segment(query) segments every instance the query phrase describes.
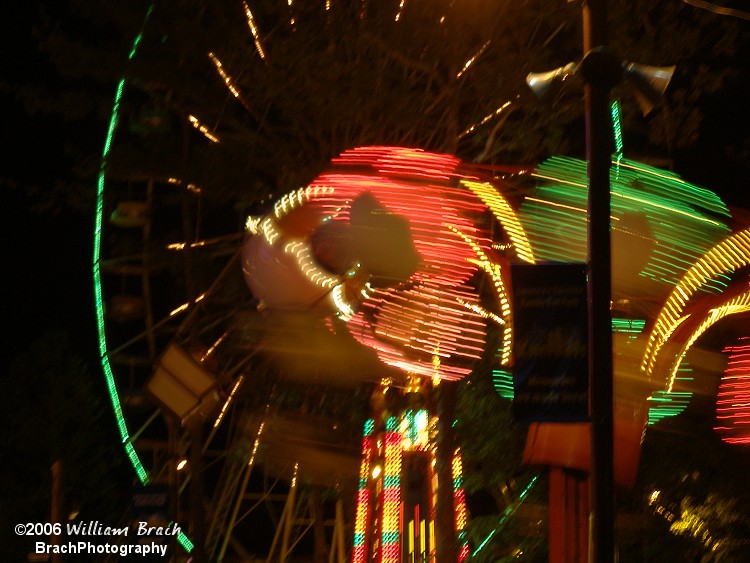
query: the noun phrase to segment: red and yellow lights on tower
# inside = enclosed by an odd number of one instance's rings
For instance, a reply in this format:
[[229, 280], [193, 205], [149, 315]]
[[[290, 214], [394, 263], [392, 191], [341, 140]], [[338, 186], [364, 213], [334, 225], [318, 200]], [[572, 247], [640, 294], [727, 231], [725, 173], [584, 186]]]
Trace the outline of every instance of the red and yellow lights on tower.
[[[435, 513], [438, 479], [435, 469], [435, 446], [436, 419], [427, 408], [406, 408], [396, 412], [375, 410], [374, 417], [365, 423], [362, 459], [354, 535], [353, 563], [369, 563], [434, 562], [436, 558]], [[464, 561], [468, 555], [468, 547], [464, 535], [467, 517], [464, 493], [461, 486], [462, 472], [460, 453], [456, 450], [452, 459], [452, 483], [454, 498], [453, 506], [455, 529], [460, 542], [459, 561]]]
[[719, 388], [716, 406], [716, 416], [717, 420], [715, 430], [726, 443], [750, 445], [750, 337], [743, 337], [735, 345], [727, 347], [724, 351], [729, 353], [729, 359]]

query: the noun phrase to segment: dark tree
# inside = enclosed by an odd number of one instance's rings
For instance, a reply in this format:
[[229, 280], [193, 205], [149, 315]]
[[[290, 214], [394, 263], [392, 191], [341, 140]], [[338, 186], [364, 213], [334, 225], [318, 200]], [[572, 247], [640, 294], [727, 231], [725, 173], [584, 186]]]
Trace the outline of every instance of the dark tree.
[[[2, 452], [0, 497], [3, 508], [1, 517], [3, 554], [9, 560], [25, 560], [26, 554], [33, 551], [33, 537], [14, 535], [14, 525], [29, 522], [50, 522], [52, 503], [56, 502], [64, 519], [75, 514], [78, 520], [98, 520], [112, 526], [117, 525], [128, 507], [130, 478], [122, 461], [103, 390], [96, 385], [98, 381], [79, 354], [70, 350], [70, 339], [61, 330], [51, 330], [32, 343], [17, 356], [0, 379], [0, 393], [3, 398], [0, 421], [4, 429], [0, 436], [0, 448]], [[52, 499], [52, 466], [56, 461], [62, 467], [61, 498]]]
[[[552, 154], [583, 155], [582, 101], [580, 89], [572, 86], [552, 103], [535, 100], [524, 83], [527, 72], [548, 70], [581, 59], [581, 14], [576, 3], [537, 1], [499, 4], [490, 0], [381, 2], [296, 1], [288, 5], [265, 1], [182, 2], [71, 2], [69, 12], [59, 5], [50, 6], [37, 28], [39, 43], [55, 79], [41, 77], [5, 85], [31, 112], [57, 116], [66, 132], [66, 151], [77, 173], [59, 186], [65, 200], [90, 201], [115, 88], [121, 77], [126, 77], [121, 123], [108, 165], [113, 178], [146, 174], [179, 178], [203, 187], [206, 199], [250, 206], [305, 184], [343, 149], [366, 144], [400, 144], [455, 153], [471, 162], [531, 164]], [[721, 89], [733, 72], [730, 62], [744, 41], [738, 21], [676, 2], [662, 3], [611, 1], [611, 42], [623, 59], [654, 65], [678, 64], [678, 73], [664, 103], [645, 120], [625, 90], [615, 92], [625, 103], [625, 134], [630, 150], [672, 158], [696, 143], [702, 119], [701, 102]], [[128, 62], [132, 42], [143, 31], [137, 54]], [[210, 141], [193, 127], [198, 123], [219, 142]]]

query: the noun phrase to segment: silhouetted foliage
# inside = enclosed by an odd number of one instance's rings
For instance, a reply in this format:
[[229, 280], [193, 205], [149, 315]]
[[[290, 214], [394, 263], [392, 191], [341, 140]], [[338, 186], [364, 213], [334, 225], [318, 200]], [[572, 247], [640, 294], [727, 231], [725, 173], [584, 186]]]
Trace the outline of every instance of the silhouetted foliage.
[[50, 330], [18, 354], [0, 380], [0, 394], [3, 398], [0, 420], [4, 430], [0, 435], [0, 449], [3, 453], [0, 469], [0, 488], [3, 553], [7, 560], [25, 560], [26, 554], [33, 551], [33, 538], [13, 534], [14, 524], [32, 522], [50, 522], [51, 492], [51, 467], [56, 460], [62, 463], [62, 508], [64, 516], [76, 511], [80, 520], [94, 519], [115, 526], [123, 515], [129, 500], [128, 474], [124, 469], [105, 395], [79, 354], [70, 350], [70, 339], [60, 330]]
[[[79, 204], [90, 201], [115, 89], [120, 78], [126, 78], [119, 128], [108, 165], [112, 178], [134, 177], [145, 174], [177, 178], [202, 186], [206, 199], [252, 206], [305, 184], [342, 150], [365, 144], [399, 144], [452, 153], [485, 163], [533, 163], [552, 154], [583, 155], [582, 98], [580, 87], [573, 85], [552, 102], [535, 100], [524, 82], [528, 72], [549, 70], [581, 59], [581, 10], [575, 3], [534, 1], [500, 3], [489, 0], [382, 2], [297, 1], [290, 5], [262, 0], [201, 3], [189, 0], [156, 4], [103, 0], [47, 6], [37, 30], [39, 44], [48, 61], [49, 73], [5, 85], [31, 113], [54, 116], [67, 141], [65, 151], [75, 171], [41, 198]], [[671, 157], [695, 144], [702, 120], [700, 102], [719, 91], [733, 73], [730, 61], [744, 41], [739, 22], [676, 2], [661, 3], [610, 1], [611, 44], [624, 60], [654, 65], [678, 64], [678, 73], [664, 103], [644, 120], [624, 86], [614, 93], [623, 99], [628, 150]], [[220, 142], [209, 142], [190, 124], [189, 115], [199, 120]], [[143, 30], [137, 54], [128, 62], [133, 40]], [[244, 6], [251, 10], [258, 41], [251, 33]]]

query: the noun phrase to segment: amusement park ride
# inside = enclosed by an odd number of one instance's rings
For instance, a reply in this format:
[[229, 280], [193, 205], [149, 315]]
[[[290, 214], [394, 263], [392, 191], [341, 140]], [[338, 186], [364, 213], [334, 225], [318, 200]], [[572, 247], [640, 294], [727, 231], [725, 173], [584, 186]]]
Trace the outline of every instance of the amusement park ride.
[[[439, 540], [436, 523], [441, 477], [448, 480], [459, 560], [469, 555], [463, 530], [468, 516], [461, 484], [461, 450], [451, 445], [449, 472], [437, 466], [440, 436], [434, 389], [466, 377], [481, 356], [490, 323], [500, 329], [495, 378], [511, 377], [514, 323], [507, 274], [512, 262], [584, 261], [585, 253], [585, 163], [555, 157], [530, 172], [537, 186], [520, 201], [505, 196], [512, 191], [504, 182], [490, 182], [453, 157], [407, 148], [365, 147], [346, 152], [308, 186], [279, 199], [270, 214], [248, 220], [244, 239], [227, 237], [185, 244], [196, 251], [210, 249], [210, 262], [226, 263], [213, 280], [181, 308], [160, 309], [156, 251], [153, 247], [153, 187], [148, 181], [139, 201], [133, 191], [116, 193], [107, 229], [141, 242], [142, 252], [100, 261], [104, 302], [109, 304], [104, 365], [120, 374], [110, 388], [125, 446], [142, 483], [168, 483], [176, 496], [171, 507], [177, 518], [200, 510], [209, 526], [189, 532], [202, 540], [212, 561], [248, 553], [235, 535], [252, 506], [285, 498], [268, 558], [287, 559], [303, 533], [315, 522], [311, 491], [326, 488], [357, 497], [353, 508], [340, 495], [327, 538], [334, 538], [329, 555], [339, 561], [435, 561]], [[640, 441], [647, 419], [675, 413], [691, 388], [683, 365], [697, 339], [722, 318], [750, 311], [747, 265], [750, 254], [750, 230], [732, 227], [730, 211], [709, 191], [684, 182], [673, 174], [620, 158], [613, 168], [613, 291], [616, 389], [617, 480], [627, 486], [635, 477]], [[350, 436], [331, 420], [285, 410], [279, 384], [257, 376], [268, 333], [279, 328], [267, 319], [302, 313], [332, 341], [325, 354], [345, 354], [360, 347], [374, 351], [377, 358], [339, 387], [368, 386], [372, 392], [358, 456]], [[588, 469], [585, 428], [537, 423], [530, 428], [526, 462], [584, 472]], [[308, 379], [302, 408], [342, 401], [342, 395]], [[116, 330], [133, 326], [145, 322], [138, 335], [115, 340]], [[286, 331], [290, 349], [315, 334]], [[201, 493], [199, 501], [178, 500], [182, 489]], [[252, 470], [258, 465], [265, 473], [260, 493]], [[181, 457], [188, 458], [188, 473], [176, 470]], [[139, 413], [144, 417], [139, 430], [128, 435]], [[281, 497], [270, 484], [288, 481]]]
[[[453, 434], [450, 395], [489, 353], [498, 394], [513, 398], [514, 317], [510, 271], [515, 263], [586, 262], [586, 162], [556, 156], [531, 169], [518, 168], [498, 178], [453, 156], [412, 148], [370, 145], [345, 151], [308, 185], [279, 198], [262, 216], [250, 217], [238, 232], [208, 232], [201, 220], [201, 188], [173, 177], [134, 176], [103, 165], [99, 183], [95, 238], [94, 279], [102, 366], [122, 443], [142, 488], [167, 492], [159, 517], [183, 525], [172, 551], [176, 560], [212, 561], [291, 560], [312, 534], [316, 561], [367, 563], [462, 561], [480, 547], [469, 545], [460, 442]], [[723, 319], [750, 313], [750, 227], [738, 223], [717, 195], [668, 172], [617, 156], [611, 166], [612, 295], [615, 420], [615, 478], [622, 487], [633, 484], [642, 438], [646, 424], [684, 409], [692, 390], [691, 352], [703, 334]], [[585, 477], [591, 466], [586, 424], [538, 423], [530, 426], [524, 461], [550, 470], [550, 475], [571, 501], [549, 517], [583, 519], [586, 504]], [[719, 432], [730, 442], [748, 442], [740, 427], [749, 414], [731, 405], [747, 393], [747, 341], [726, 343], [731, 360], [719, 393]], [[116, 127], [121, 84], [103, 160], [106, 165]], [[569, 473], [584, 477], [566, 482]]]

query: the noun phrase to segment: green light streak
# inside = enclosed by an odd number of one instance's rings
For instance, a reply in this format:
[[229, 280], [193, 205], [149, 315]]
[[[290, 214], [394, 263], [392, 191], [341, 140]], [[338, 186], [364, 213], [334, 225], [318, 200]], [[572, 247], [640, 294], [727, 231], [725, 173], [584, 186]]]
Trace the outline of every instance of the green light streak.
[[665, 418], [676, 416], [684, 411], [690, 402], [692, 394], [688, 392], [678, 393], [669, 393], [661, 391], [654, 394], [649, 400], [651, 404], [648, 414], [648, 426], [653, 425]]
[[194, 549], [194, 545], [188, 537], [181, 530], [177, 537], [177, 541], [183, 548], [188, 554]]
[[391, 432], [397, 431], [399, 428], [400, 423], [400, 419], [397, 417], [392, 416], [387, 419], [386, 424], [386, 431]]
[[673, 205], [667, 205], [661, 204], [649, 199], [636, 197], [622, 193], [616, 193], [612, 195], [633, 200], [637, 203], [647, 206], [653, 206], [669, 212], [681, 214], [697, 221], [702, 221], [718, 227], [721, 226], [721, 223], [703, 216], [680, 209]]
[[364, 436], [367, 436], [371, 435], [374, 429], [374, 421], [373, 419], [369, 419], [365, 421], [364, 428]]
[[623, 157], [623, 147], [624, 147], [622, 134], [621, 121], [621, 110], [619, 100], [614, 100], [611, 105], [611, 110], [614, 136], [616, 153], [616, 174], [619, 174], [619, 169], [620, 163]]
[[[141, 484], [146, 485], [150, 484], [150, 478], [133, 445], [125, 420], [112, 368], [109, 360], [104, 315], [105, 315], [103, 298], [101, 272], [101, 241], [104, 217], [104, 192], [106, 184], [106, 167], [119, 119], [120, 104], [125, 90], [125, 79], [121, 78], [117, 86], [111, 116], [103, 148], [98, 177], [94, 235], [93, 268], [94, 295], [100, 359], [118, 429], [126, 454], [132, 465]], [[133, 60], [143, 36], [145, 27], [154, 9], [154, 3], [148, 9], [139, 32], [134, 41], [127, 61]], [[194, 549], [194, 545], [185, 533], [180, 531], [176, 540], [188, 554]]]
[[[649, 410], [648, 408], [647, 426], [651, 426], [666, 418], [675, 416], [681, 414], [687, 407], [691, 400], [693, 393], [689, 391], [655, 391], [648, 399]], [[678, 373], [683, 375], [676, 379], [680, 381], [689, 382], [693, 380], [692, 373], [692, 368], [684, 362]]]
[[[709, 190], [688, 183], [675, 174], [622, 158], [617, 160], [610, 173], [612, 200], [613, 229], [617, 229], [619, 219], [629, 214], [642, 215], [648, 222], [648, 230], [636, 234], [652, 240], [650, 255], [640, 275], [662, 283], [675, 285], [689, 267], [715, 244], [724, 239], [731, 230], [725, 222], [731, 213], [718, 196]], [[586, 162], [566, 157], [553, 157], [538, 166], [533, 175], [539, 181], [534, 193], [522, 203], [518, 215], [538, 259], [554, 261], [583, 261], [587, 255], [586, 238], [587, 230], [585, 210], [587, 205], [586, 174]], [[728, 280], [726, 275], [720, 274], [705, 283], [702, 291], [721, 292]]]
[[[103, 149], [98, 178], [94, 236], [93, 271], [94, 293], [99, 352], [102, 366], [110, 399], [116, 419], [118, 430], [127, 455], [142, 485], [149, 485], [150, 479], [131, 442], [121, 405], [113, 371], [109, 360], [104, 315], [104, 309], [101, 274], [101, 243], [104, 215], [104, 193], [107, 162], [118, 123], [120, 106], [125, 87], [124, 77], [117, 85], [112, 112]], [[128, 57], [128, 62], [133, 58], [142, 39], [145, 26], [154, 8], [153, 4], [149, 7], [140, 31], [134, 40], [132, 48]]]
[[642, 319], [634, 319], [612, 318], [612, 330], [616, 333], [639, 334], [643, 331], [646, 321]]
[[417, 442], [417, 431], [415, 419], [416, 415], [416, 412], [412, 410], [408, 410], [405, 414], [405, 417], [407, 421], [407, 437], [412, 444]]
[[509, 400], [513, 400], [514, 396], [514, 390], [512, 374], [508, 369], [494, 369], [492, 372], [492, 379], [494, 388], [499, 395], [505, 399]]
[[499, 520], [496, 528], [491, 531], [472, 554], [472, 558], [475, 556], [481, 551], [504, 524], [507, 519], [516, 511], [530, 491], [537, 480], [539, 476], [534, 476], [524, 490], [520, 493], [516, 502], [506, 507], [506, 508]]

